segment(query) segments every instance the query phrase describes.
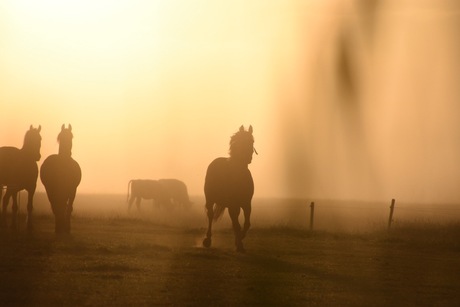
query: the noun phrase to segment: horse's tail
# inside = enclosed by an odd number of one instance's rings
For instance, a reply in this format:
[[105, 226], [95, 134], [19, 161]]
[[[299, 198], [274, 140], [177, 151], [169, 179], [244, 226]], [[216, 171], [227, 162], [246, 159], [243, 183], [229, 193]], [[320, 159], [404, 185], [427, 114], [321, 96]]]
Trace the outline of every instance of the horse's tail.
[[130, 187], [133, 180], [130, 180], [128, 183], [128, 189], [127, 198], [127, 202], [129, 202], [130, 191]]
[[222, 205], [215, 203], [214, 206], [213, 210], [214, 212], [213, 219], [215, 222], [222, 216], [224, 212], [226, 207]]

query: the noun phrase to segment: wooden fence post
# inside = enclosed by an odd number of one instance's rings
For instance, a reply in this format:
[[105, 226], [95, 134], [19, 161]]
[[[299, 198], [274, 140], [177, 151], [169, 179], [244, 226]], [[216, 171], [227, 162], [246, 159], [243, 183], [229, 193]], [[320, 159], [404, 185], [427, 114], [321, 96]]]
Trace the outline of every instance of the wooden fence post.
[[390, 208], [390, 213], [388, 223], [388, 229], [390, 229], [393, 218], [393, 214], [395, 205], [395, 199], [392, 199], [391, 205]]
[[315, 203], [313, 202], [311, 202], [310, 209], [311, 207], [310, 214], [310, 231], [314, 230], [313, 229], [314, 215], [314, 211]]

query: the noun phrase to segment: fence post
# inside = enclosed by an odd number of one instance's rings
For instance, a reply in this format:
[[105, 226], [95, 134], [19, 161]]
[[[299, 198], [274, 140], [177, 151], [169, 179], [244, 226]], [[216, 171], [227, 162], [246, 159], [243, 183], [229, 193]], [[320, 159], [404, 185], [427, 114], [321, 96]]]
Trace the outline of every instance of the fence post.
[[392, 199], [391, 205], [390, 208], [390, 213], [388, 223], [388, 229], [390, 229], [393, 218], [393, 214], [395, 205], [395, 199]]
[[313, 229], [314, 215], [314, 211], [315, 203], [313, 202], [311, 202], [310, 209], [311, 207], [310, 214], [310, 231], [314, 230]]

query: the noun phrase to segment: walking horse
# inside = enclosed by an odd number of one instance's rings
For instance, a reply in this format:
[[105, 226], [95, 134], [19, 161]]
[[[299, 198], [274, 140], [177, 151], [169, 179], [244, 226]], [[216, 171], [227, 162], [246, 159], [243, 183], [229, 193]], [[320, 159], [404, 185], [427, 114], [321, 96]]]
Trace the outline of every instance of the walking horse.
[[70, 123], [67, 129], [63, 124], [57, 139], [59, 143], [59, 150], [58, 154], [54, 154], [47, 157], [40, 168], [40, 177], [42, 182], [45, 187], [47, 195], [51, 205], [52, 211], [55, 216], [55, 231], [57, 234], [70, 233], [70, 219], [73, 209], [73, 205], [76, 194], [77, 188], [81, 180], [81, 170], [79, 165], [71, 156], [73, 134], [72, 133], [72, 127]]
[[21, 149], [14, 147], [6, 146], [0, 148], [0, 200], [2, 195], [3, 189], [6, 185], [6, 192], [3, 198], [2, 218], [1, 223], [5, 228], [7, 223], [7, 209], [10, 197], [13, 199], [12, 212], [12, 223], [11, 228], [17, 229], [17, 219], [18, 207], [17, 198], [18, 192], [24, 189], [28, 192], [27, 211], [28, 211], [27, 220], [27, 227], [28, 231], [32, 231], [32, 221], [33, 199], [36, 188], [36, 184], [38, 176], [38, 168], [37, 163], [40, 159], [41, 137], [40, 132], [42, 127], [35, 128], [31, 125], [29, 130], [25, 134], [23, 146]]
[[[244, 252], [245, 250], [242, 242], [250, 226], [251, 202], [254, 191], [254, 186], [253, 179], [248, 167], [252, 160], [253, 153], [257, 153], [253, 145], [254, 144], [253, 129], [251, 125], [247, 131], [241, 126], [238, 131], [231, 137], [230, 142], [229, 157], [221, 157], [217, 158], [211, 162], [207, 169], [204, 188], [206, 202], [205, 206], [208, 219], [208, 227], [206, 237], [203, 241], [203, 247], [211, 247], [212, 225], [213, 221], [217, 221], [222, 214], [227, 207], [231, 219], [235, 237], [235, 244], [238, 252]], [[242, 208], [244, 216], [244, 225], [242, 230], [238, 219]]]

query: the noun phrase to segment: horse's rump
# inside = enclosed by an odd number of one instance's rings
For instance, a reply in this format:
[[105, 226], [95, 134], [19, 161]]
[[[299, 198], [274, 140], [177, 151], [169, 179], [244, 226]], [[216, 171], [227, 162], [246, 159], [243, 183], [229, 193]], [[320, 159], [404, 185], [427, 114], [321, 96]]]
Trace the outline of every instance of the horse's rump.
[[[62, 195], [62, 197], [67, 197], [80, 183], [81, 179], [81, 169], [77, 162], [71, 157], [54, 154], [47, 157], [44, 161], [41, 167], [40, 178], [47, 191], [48, 197], [51, 197], [50, 193]], [[73, 190], [69, 191], [69, 189]]]

